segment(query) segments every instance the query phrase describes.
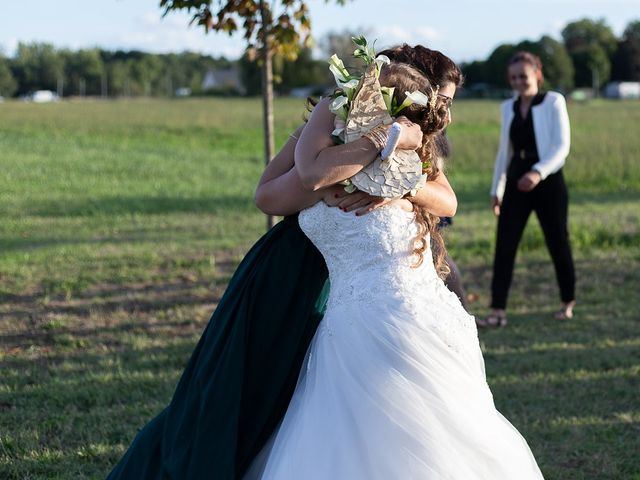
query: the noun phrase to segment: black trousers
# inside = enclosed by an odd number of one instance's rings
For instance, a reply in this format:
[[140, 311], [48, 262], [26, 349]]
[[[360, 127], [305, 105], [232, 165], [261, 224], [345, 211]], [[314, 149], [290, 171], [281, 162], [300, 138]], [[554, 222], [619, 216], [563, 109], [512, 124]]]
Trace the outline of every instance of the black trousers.
[[561, 300], [566, 303], [575, 299], [575, 273], [567, 226], [568, 218], [568, 192], [561, 170], [539, 183], [533, 191], [527, 193], [517, 190], [517, 178], [508, 179], [498, 222], [496, 247], [494, 261], [492, 285], [492, 298], [491, 307], [497, 309], [506, 309], [509, 288], [511, 284], [514, 264], [518, 245], [531, 212], [535, 211], [544, 235], [546, 244], [552, 258], [559, 287]]

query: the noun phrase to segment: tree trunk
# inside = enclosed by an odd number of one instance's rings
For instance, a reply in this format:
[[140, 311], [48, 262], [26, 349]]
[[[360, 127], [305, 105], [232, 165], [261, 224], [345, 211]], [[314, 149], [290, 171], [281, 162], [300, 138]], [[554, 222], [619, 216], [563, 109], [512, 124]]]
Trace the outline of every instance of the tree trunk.
[[[268, 164], [273, 157], [274, 153], [273, 110], [273, 82], [272, 59], [271, 40], [269, 30], [271, 19], [267, 14], [266, 7], [263, 0], [260, 1], [262, 39], [263, 41], [261, 52], [262, 66], [262, 89], [263, 111], [264, 144], [265, 150], [265, 164]], [[275, 224], [275, 218], [271, 215], [267, 215], [267, 229], [269, 229]]]

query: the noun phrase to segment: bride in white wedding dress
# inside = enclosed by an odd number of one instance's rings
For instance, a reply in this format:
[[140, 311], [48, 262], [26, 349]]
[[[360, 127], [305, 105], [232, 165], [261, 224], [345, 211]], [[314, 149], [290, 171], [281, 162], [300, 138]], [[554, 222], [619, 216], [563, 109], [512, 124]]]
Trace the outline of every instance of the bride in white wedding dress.
[[329, 268], [331, 292], [326, 314], [312, 342], [296, 391], [273, 443], [260, 479], [370, 480], [375, 479], [533, 479], [542, 477], [524, 439], [495, 408], [487, 383], [474, 320], [436, 274], [429, 251], [421, 267], [413, 268], [410, 245], [418, 230], [412, 214], [390, 204], [360, 218], [320, 203], [300, 213], [300, 226], [323, 254]]
[[[367, 214], [358, 216], [320, 202], [299, 213], [300, 227], [322, 253], [329, 270], [331, 288], [327, 310], [308, 351], [293, 398], [281, 424], [244, 478], [248, 479], [299, 480], [391, 480], [400, 479], [513, 480], [542, 479], [542, 475], [526, 442], [516, 429], [496, 410], [486, 379], [475, 323], [436, 273], [428, 236], [421, 232], [416, 212], [407, 211], [407, 200], [387, 203]], [[330, 121], [326, 100], [316, 107], [296, 146], [296, 168], [303, 181], [317, 189], [349, 176], [348, 168], [358, 169], [357, 152], [330, 171], [336, 175], [323, 173], [322, 182], [315, 182], [312, 163], [320, 161], [323, 148], [314, 129]], [[448, 107], [456, 87], [439, 89]], [[417, 254], [415, 241], [422, 236], [427, 249]], [[364, 200], [353, 205], [372, 205]]]

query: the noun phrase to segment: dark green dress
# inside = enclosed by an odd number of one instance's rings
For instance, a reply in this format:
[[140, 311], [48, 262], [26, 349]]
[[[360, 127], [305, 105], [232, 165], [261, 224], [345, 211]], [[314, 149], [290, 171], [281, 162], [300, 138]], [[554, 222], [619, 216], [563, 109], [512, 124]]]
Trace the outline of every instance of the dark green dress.
[[124, 456], [109, 475], [108, 480], [187, 479], [210, 479], [223, 480], [240, 478], [283, 417], [293, 392], [305, 354], [321, 318], [328, 291], [327, 270], [322, 256], [300, 229], [296, 217], [287, 217], [268, 232], [252, 247], [238, 267], [188, 363], [169, 405], [140, 431]]

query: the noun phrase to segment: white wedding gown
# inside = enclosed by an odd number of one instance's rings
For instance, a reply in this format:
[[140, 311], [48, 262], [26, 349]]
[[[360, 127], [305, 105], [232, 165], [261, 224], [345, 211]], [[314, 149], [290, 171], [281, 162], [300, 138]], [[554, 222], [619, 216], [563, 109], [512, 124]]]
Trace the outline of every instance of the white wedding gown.
[[516, 480], [541, 479], [542, 475], [528, 446], [520, 434], [496, 409], [487, 383], [474, 320], [437, 276], [429, 250], [421, 267], [413, 268], [410, 248], [418, 230], [412, 214], [390, 204], [358, 218], [321, 202], [299, 214], [300, 226], [324, 256], [329, 270], [331, 288], [326, 313], [311, 344], [293, 397], [281, 425], [245, 477], [275, 480], [420, 480], [453, 479]]

